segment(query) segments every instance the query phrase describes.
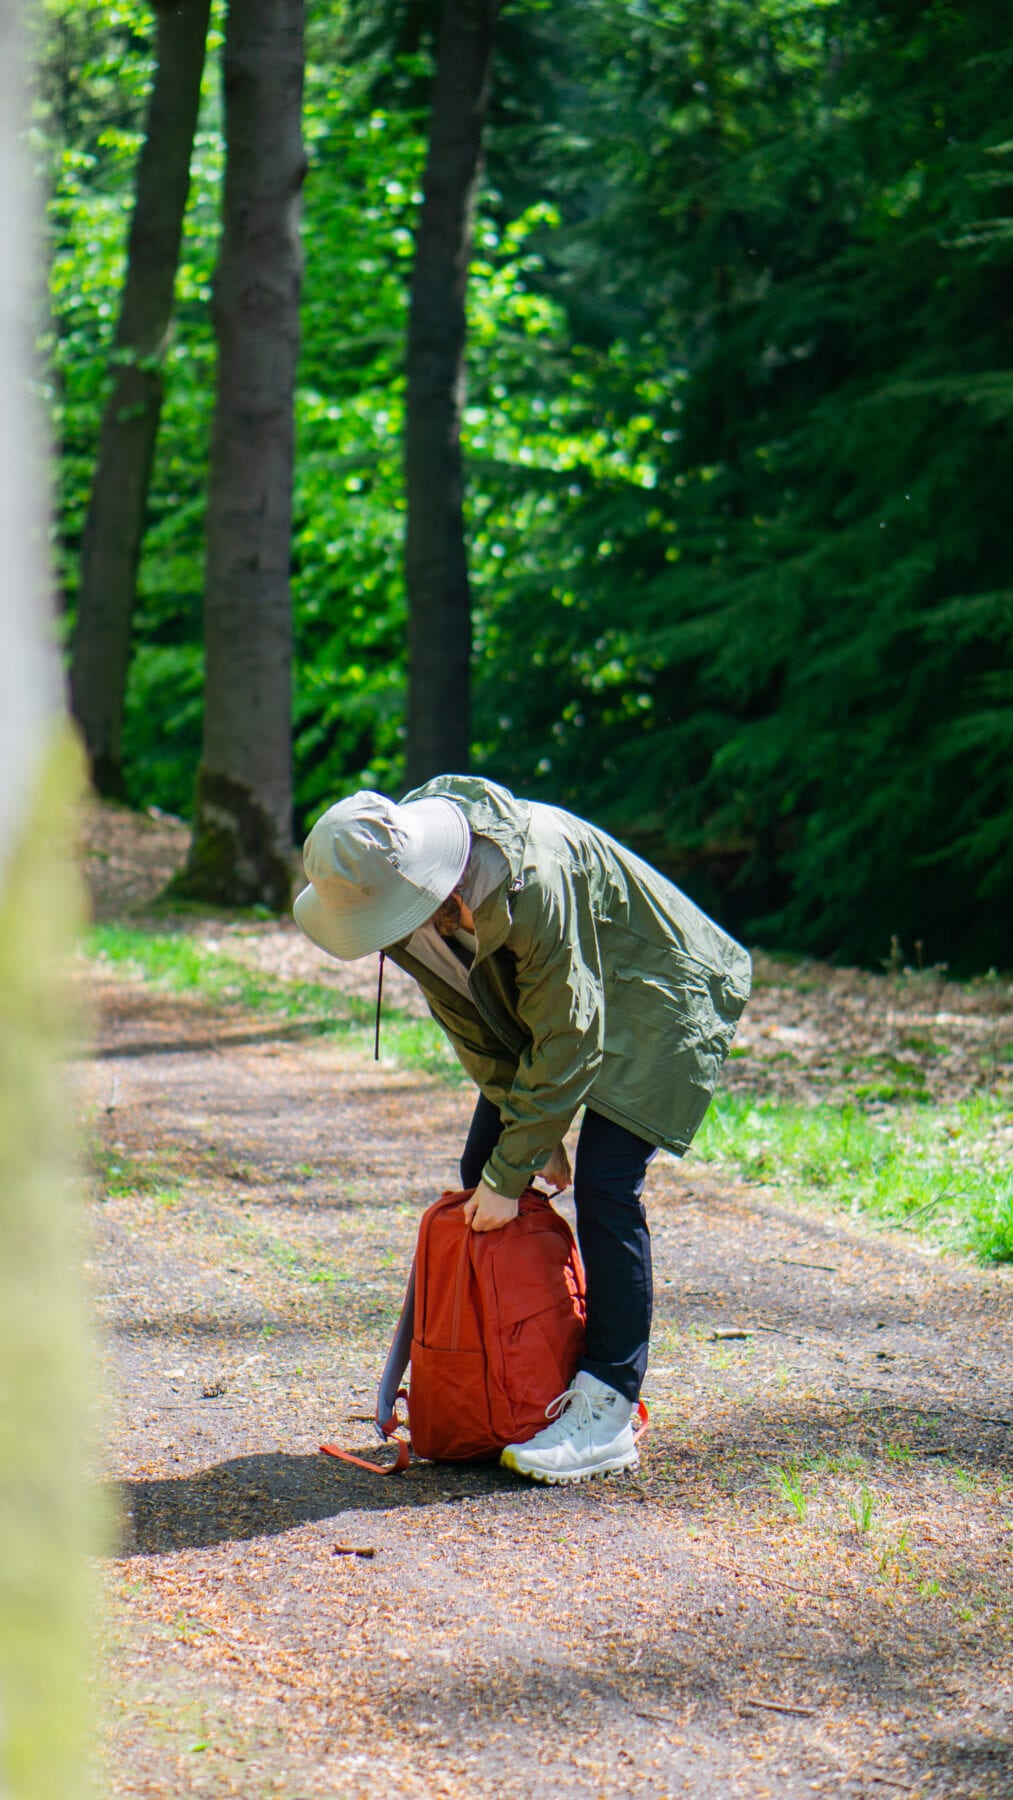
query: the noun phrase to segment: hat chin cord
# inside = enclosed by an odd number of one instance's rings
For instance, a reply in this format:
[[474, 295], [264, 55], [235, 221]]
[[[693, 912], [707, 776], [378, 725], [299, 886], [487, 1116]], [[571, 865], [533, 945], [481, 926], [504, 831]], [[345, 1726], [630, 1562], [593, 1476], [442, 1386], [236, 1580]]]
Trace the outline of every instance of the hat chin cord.
[[380, 1062], [380, 1030], [383, 976], [385, 957], [385, 952], [382, 948], [379, 953], [374, 1042], [374, 1062]]

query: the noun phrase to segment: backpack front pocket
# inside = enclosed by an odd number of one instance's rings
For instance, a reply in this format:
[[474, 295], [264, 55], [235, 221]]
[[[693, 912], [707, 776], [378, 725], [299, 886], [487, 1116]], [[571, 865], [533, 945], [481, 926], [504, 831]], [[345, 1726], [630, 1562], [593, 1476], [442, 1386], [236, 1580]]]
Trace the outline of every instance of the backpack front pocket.
[[501, 1446], [490, 1435], [490, 1411], [486, 1385], [486, 1355], [480, 1350], [431, 1349], [416, 1341], [412, 1343], [408, 1408], [412, 1447], [420, 1457], [438, 1460], [465, 1460], [497, 1453]]

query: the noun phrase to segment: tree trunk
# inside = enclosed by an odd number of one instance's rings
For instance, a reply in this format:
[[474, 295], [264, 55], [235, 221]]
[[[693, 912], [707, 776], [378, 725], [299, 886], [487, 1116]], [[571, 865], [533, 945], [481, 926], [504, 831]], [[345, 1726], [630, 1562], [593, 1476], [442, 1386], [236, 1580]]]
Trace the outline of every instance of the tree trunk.
[[468, 765], [470, 733], [471, 600], [463, 515], [463, 475], [460, 436], [464, 386], [465, 298], [471, 247], [471, 214], [479, 173], [498, 0], [445, 0], [438, 42], [423, 203], [416, 235], [409, 328], [405, 470], [407, 501], [406, 576], [409, 615], [406, 781], [413, 786], [439, 772], [464, 770]]
[[202, 760], [197, 779], [193, 841], [187, 865], [173, 891], [221, 904], [287, 906], [290, 891], [291, 807], [291, 644], [290, 551], [294, 439], [294, 391], [298, 349], [301, 258], [298, 228], [299, 198], [305, 167], [301, 130], [303, 66], [303, 0], [231, 0], [224, 53], [226, 164], [223, 234], [215, 285], [218, 376], [209, 486], [204, 622], [206, 683]]
[[31, 270], [40, 207], [27, 179], [30, 79], [22, 37], [23, 0], [0, 0], [0, 241], [3, 245], [3, 280], [0, 284], [0, 537], [4, 560], [0, 605], [0, 1711], [0, 1791], [17, 1800], [54, 1800], [88, 1791], [85, 1671], [90, 1635], [86, 1552], [99, 1548], [92, 1534], [85, 1465], [88, 1416], [92, 1405], [80, 1297], [74, 1272], [77, 1199], [69, 1187], [70, 1157], [66, 1134], [67, 964], [82, 908], [67, 840], [68, 800], [79, 791], [81, 771], [63, 717], [59, 670], [52, 646], [51, 592], [46, 565], [45, 463], [39, 417], [31, 403], [32, 341], [42, 283]]
[[136, 579], [163, 388], [162, 362], [171, 323], [181, 233], [189, 186], [192, 146], [198, 111], [211, 0], [153, 0], [156, 16], [156, 69], [138, 167], [126, 273], [113, 357], [116, 378], [103, 415], [95, 476], [83, 538], [77, 616], [71, 673], [72, 707], [83, 733], [96, 787], [112, 797], [122, 793], [121, 737]]

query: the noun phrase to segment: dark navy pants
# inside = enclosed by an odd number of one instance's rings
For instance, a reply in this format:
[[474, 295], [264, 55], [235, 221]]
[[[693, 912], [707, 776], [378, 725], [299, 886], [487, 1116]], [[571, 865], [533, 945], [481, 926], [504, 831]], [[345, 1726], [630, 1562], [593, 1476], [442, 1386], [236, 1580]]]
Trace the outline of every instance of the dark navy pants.
[[[578, 1141], [574, 1170], [574, 1195], [579, 1243], [587, 1281], [586, 1350], [579, 1366], [632, 1400], [637, 1400], [647, 1366], [653, 1295], [650, 1236], [641, 1199], [648, 1164], [656, 1153], [656, 1147], [590, 1109], [585, 1110]], [[480, 1094], [460, 1164], [463, 1187], [475, 1187], [502, 1128], [498, 1109]]]

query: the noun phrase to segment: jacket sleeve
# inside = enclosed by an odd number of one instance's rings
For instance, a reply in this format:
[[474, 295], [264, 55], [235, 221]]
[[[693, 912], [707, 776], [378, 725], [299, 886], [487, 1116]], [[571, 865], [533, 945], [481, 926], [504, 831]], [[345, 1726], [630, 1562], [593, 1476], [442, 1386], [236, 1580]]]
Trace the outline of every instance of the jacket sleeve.
[[519, 1059], [512, 1084], [500, 1103], [503, 1133], [483, 1172], [483, 1180], [498, 1192], [515, 1198], [565, 1134], [598, 1075], [603, 1053], [605, 1005], [596, 926], [586, 879], [580, 869], [556, 865], [549, 879], [532, 879], [515, 898], [507, 947], [515, 959], [518, 1013], [531, 1038]]

